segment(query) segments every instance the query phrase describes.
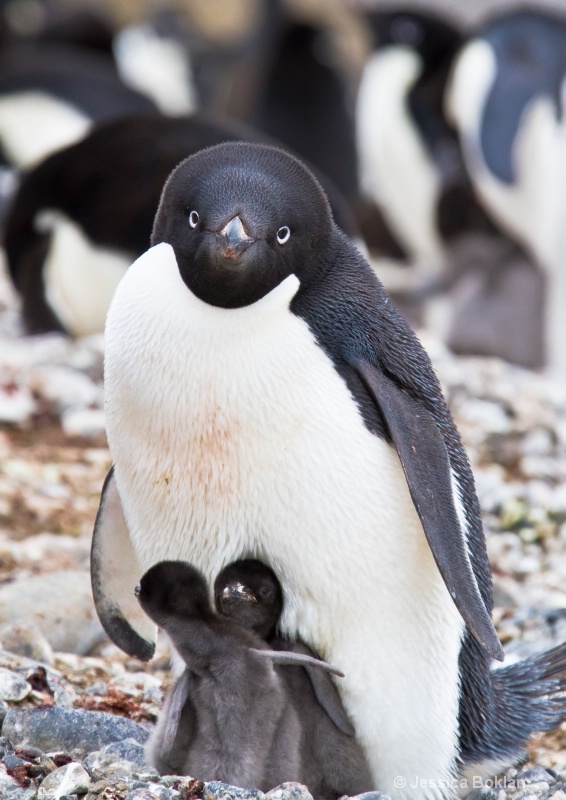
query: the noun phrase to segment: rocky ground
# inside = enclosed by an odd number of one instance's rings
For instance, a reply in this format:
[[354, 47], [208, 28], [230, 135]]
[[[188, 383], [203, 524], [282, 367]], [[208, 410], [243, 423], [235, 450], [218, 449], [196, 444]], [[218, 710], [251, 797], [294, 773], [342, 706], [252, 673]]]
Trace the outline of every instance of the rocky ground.
[[[102, 408], [102, 338], [72, 342], [56, 335], [29, 339], [19, 336], [17, 306], [6, 280], [0, 276], [0, 677], [0, 718], [4, 718], [0, 748], [0, 797], [21, 800], [79, 797], [94, 800], [205, 797], [220, 800], [237, 795], [255, 800], [263, 795], [177, 777], [160, 779], [143, 761], [143, 742], [155, 720], [171, 680], [166, 647], [148, 666], [126, 657], [105, 639], [92, 606], [88, 574], [89, 543], [102, 483], [110, 463], [104, 435]], [[495, 583], [495, 620], [509, 659], [518, 659], [566, 640], [566, 388], [540, 376], [492, 360], [453, 358], [435, 341], [426, 341], [470, 455], [482, 504]], [[488, 800], [566, 799], [566, 726], [560, 731], [537, 738], [531, 745], [528, 761], [483, 792]], [[272, 800], [309, 797], [296, 783], [269, 793]]]

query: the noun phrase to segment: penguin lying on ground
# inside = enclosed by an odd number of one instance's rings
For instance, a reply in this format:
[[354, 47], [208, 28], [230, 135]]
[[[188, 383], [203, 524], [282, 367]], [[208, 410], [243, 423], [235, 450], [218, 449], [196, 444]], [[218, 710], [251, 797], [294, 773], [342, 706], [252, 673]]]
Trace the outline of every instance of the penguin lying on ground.
[[[337, 798], [345, 795], [352, 796], [372, 789], [373, 783], [366, 761], [354, 737], [355, 732], [345, 713], [338, 693], [328, 674], [319, 668], [306, 664], [299, 669], [283, 668], [280, 675], [287, 687], [287, 694], [296, 709], [301, 725], [300, 749], [301, 761], [300, 781], [306, 784], [314, 797]], [[215, 606], [218, 612], [234, 620], [266, 641], [271, 648], [311, 656], [315, 654], [302, 643], [279, 638], [274, 634], [283, 609], [283, 596], [281, 585], [272, 571], [258, 560], [242, 560], [229, 565], [218, 576], [214, 583]]]
[[[272, 568], [284, 588], [281, 635], [301, 640], [345, 673], [338, 690], [372, 769], [374, 786], [396, 797], [438, 797], [454, 795], [453, 779], [464, 762], [500, 764], [521, 752], [530, 732], [555, 725], [562, 710], [538, 697], [509, 688], [516, 714], [526, 721], [533, 705], [542, 707], [534, 723], [518, 730], [503, 723], [510, 709], [498, 707], [490, 661], [503, 655], [491, 618], [492, 587], [479, 506], [468, 460], [426, 353], [355, 246], [334, 223], [326, 197], [316, 179], [298, 160], [273, 147], [233, 142], [203, 150], [176, 167], [164, 189], [149, 250], [128, 271], [114, 295], [106, 326], [105, 383], [108, 440], [114, 465], [105, 482], [93, 538], [91, 568], [96, 608], [108, 635], [128, 653], [150, 658], [156, 629], [135, 604], [132, 593], [138, 575], [162, 559], [190, 560], [211, 582], [226, 565], [241, 558], [257, 558]], [[405, 776], [405, 789], [394, 778]]]
[[[333, 668], [308, 654], [267, 649], [261, 638], [234, 621], [215, 614], [210, 605], [206, 584], [202, 576], [188, 564], [181, 562], [160, 562], [144, 575], [136, 592], [142, 608], [167, 634], [187, 665], [167, 701], [148, 747], [150, 762], [163, 774], [190, 774], [206, 780], [217, 779], [242, 787], [253, 786], [267, 790], [286, 780], [299, 780], [308, 784], [315, 797], [336, 800], [347, 791], [355, 793], [372, 787], [369, 771], [334, 687], [324, 670]], [[304, 670], [285, 666], [279, 673], [273, 663], [306, 665], [314, 687], [318, 683], [333, 700], [339, 713], [339, 721], [349, 732], [342, 733], [319, 704]], [[261, 624], [276, 625], [277, 607], [260, 601], [248, 590], [244, 600], [240, 591], [237, 603], [256, 603], [255, 620]], [[324, 739], [326, 743], [325, 762], [334, 757], [345, 772], [341, 775], [334, 766], [337, 783], [325, 779], [328, 763], [315, 763]], [[261, 588], [269, 586], [270, 570], [264, 569]]]
[[[81, 141], [52, 155], [25, 176], [11, 204], [5, 224], [4, 243], [11, 278], [22, 299], [22, 315], [27, 332], [34, 333], [56, 330], [79, 336], [102, 331], [113, 292], [129, 265], [147, 249], [163, 184], [173, 168], [187, 156], [203, 148], [229, 140], [263, 141], [264, 135], [242, 125], [216, 121], [204, 115], [172, 118], [154, 114], [140, 114], [99, 126]], [[337, 222], [349, 234], [356, 234], [346, 202], [334, 187], [328, 187]]]
[[111, 57], [90, 49], [47, 43], [19, 43], [5, 46], [0, 51], [0, 154], [10, 166], [23, 169], [31, 167], [49, 154], [82, 138], [93, 124], [129, 115], [158, 110], [150, 99], [121, 83]]

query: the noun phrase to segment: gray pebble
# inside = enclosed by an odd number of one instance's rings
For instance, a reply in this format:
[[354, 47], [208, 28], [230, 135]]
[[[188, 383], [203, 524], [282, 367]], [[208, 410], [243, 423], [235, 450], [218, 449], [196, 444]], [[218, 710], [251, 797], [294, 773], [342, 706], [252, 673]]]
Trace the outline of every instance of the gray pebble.
[[368, 792], [365, 792], [361, 794], [351, 797], [351, 800], [390, 800], [389, 796], [378, 791], [372, 791]]
[[102, 755], [111, 755], [122, 760], [130, 762], [139, 766], [145, 766], [146, 762], [144, 746], [139, 742], [134, 739], [130, 738], [122, 741], [112, 743], [103, 748]]
[[0, 628], [0, 641], [2, 648], [12, 653], [17, 654], [49, 666], [54, 663], [53, 649], [46, 638], [36, 624], [28, 620], [19, 620], [3, 624]]
[[149, 735], [145, 729], [128, 719], [105, 713], [52, 707], [33, 709], [22, 711], [11, 709], [6, 716], [2, 730], [3, 735], [16, 744], [23, 743], [38, 747], [44, 752], [60, 750], [70, 751], [78, 747], [83, 748], [88, 752], [99, 750], [107, 744], [132, 738], [144, 744]]
[[125, 760], [117, 760], [115, 756], [110, 755], [102, 759], [98, 766], [91, 770], [91, 774], [93, 781], [102, 781], [106, 780], [114, 782], [117, 781], [129, 781], [132, 777], [137, 765]]
[[37, 796], [37, 800], [59, 800], [63, 797], [70, 794], [83, 794], [87, 792], [90, 785], [90, 778], [87, 772], [80, 764], [73, 762], [62, 767], [49, 774], [42, 782], [39, 788]]
[[105, 636], [95, 611], [90, 586], [90, 577], [87, 571], [68, 570], [58, 572], [54, 572], [18, 580], [0, 587], [0, 622], [16, 620], [32, 621], [43, 633], [54, 650], [82, 654], [86, 654]]
[[25, 766], [27, 762], [20, 757], [12, 754], [9, 754], [4, 757], [4, 764], [7, 770], [12, 771], [20, 767]]
[[31, 686], [26, 680], [19, 675], [4, 668], [0, 668], [0, 700], [14, 702], [18, 702], [24, 699], [31, 691]]
[[522, 772], [517, 775], [516, 780], [520, 781], [524, 784], [538, 784], [544, 782], [549, 784], [557, 782], [556, 781], [555, 777], [548, 771], [540, 767], [536, 767]]
[[[257, 789], [244, 789], [228, 785], [217, 781], [205, 782], [204, 796], [205, 800], [263, 800], [268, 796], [274, 800], [312, 800], [311, 794], [301, 795], [273, 795], [271, 792], [267, 795]], [[283, 784], [277, 788], [300, 786], [299, 784]], [[306, 786], [301, 788], [306, 791]]]

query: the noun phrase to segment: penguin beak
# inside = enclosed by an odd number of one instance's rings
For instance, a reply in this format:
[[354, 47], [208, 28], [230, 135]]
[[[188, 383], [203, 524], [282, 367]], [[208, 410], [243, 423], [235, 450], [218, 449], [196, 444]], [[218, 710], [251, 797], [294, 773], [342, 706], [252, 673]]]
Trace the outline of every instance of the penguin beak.
[[219, 233], [220, 244], [224, 256], [233, 258], [237, 257], [242, 253], [253, 243], [254, 239], [247, 234], [239, 216], [234, 216]]
[[137, 584], [134, 589], [134, 594], [136, 598], [139, 598], [141, 591], [141, 585], [139, 584]]
[[240, 583], [230, 584], [225, 587], [222, 592], [222, 601], [225, 602], [230, 603], [243, 600], [250, 602], [257, 603], [257, 598], [247, 587]]

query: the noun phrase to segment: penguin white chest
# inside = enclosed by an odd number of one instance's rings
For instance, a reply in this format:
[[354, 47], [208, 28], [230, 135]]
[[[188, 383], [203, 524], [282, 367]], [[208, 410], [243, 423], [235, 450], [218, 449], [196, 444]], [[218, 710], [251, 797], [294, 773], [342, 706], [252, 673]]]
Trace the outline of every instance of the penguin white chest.
[[368, 545], [378, 549], [374, 556], [395, 561], [378, 529], [395, 524], [397, 517], [409, 522], [411, 547], [428, 552], [397, 456], [392, 447], [367, 431], [346, 386], [304, 322], [289, 311], [289, 304], [299, 285], [293, 275], [253, 306], [230, 310], [213, 307], [197, 299], [181, 282], [171, 247], [161, 244], [136, 262], [119, 288], [107, 320], [106, 387], [108, 433], [119, 488], [134, 545], [144, 566], [164, 558], [186, 558], [212, 578], [231, 559], [246, 555], [263, 556], [284, 575], [285, 593], [305, 595], [307, 585], [317, 592], [315, 571], [324, 554], [335, 567], [343, 560], [342, 549], [346, 547], [357, 566], [362, 569]]
[[[437, 570], [413, 505], [397, 454], [389, 444], [369, 432], [350, 393], [305, 322], [288, 310], [299, 283], [293, 275], [252, 306], [228, 310], [209, 306], [192, 295], [180, 278], [172, 247], [162, 244], [149, 251], [131, 267], [117, 290], [108, 317], [105, 379], [108, 435], [117, 482], [133, 544], [143, 567], [167, 558], [188, 560], [212, 580], [224, 565], [240, 557], [259, 557], [272, 567], [281, 579], [285, 600], [282, 628], [310, 642], [348, 675], [341, 685], [344, 700], [384, 787], [400, 767], [378, 753], [382, 746], [403, 752], [404, 715], [399, 703], [406, 706], [413, 727], [423, 727], [423, 754], [415, 754], [420, 775], [450, 772], [455, 753], [458, 682], [457, 662], [462, 623]], [[431, 707], [438, 740], [436, 765], [429, 763]], [[427, 682], [428, 708], [422, 708], [422, 681]]]

